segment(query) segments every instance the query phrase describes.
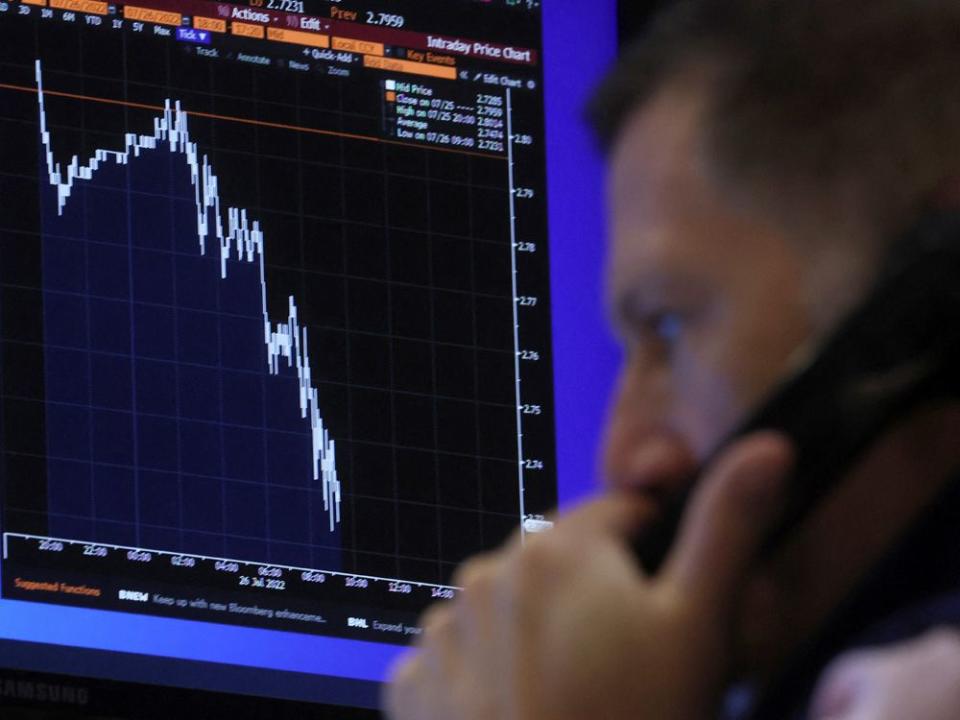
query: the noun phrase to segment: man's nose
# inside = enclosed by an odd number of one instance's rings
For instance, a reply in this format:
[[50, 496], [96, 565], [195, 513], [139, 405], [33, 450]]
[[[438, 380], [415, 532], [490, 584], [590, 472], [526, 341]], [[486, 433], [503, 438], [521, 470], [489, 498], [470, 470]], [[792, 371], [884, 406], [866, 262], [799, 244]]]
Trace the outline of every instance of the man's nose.
[[661, 374], [634, 363], [624, 369], [617, 400], [608, 423], [604, 453], [604, 474], [606, 485], [612, 489], [640, 492], [656, 500], [663, 500], [681, 490], [698, 469], [695, 455], [679, 429], [671, 426], [671, 394], [669, 384]]
[[623, 491], [640, 492], [658, 501], [669, 498], [684, 488], [696, 472], [697, 464], [694, 455], [680, 436], [665, 429], [653, 429], [648, 433], [632, 439], [622, 437], [616, 445], [608, 448], [607, 455], [606, 482], [610, 488]]

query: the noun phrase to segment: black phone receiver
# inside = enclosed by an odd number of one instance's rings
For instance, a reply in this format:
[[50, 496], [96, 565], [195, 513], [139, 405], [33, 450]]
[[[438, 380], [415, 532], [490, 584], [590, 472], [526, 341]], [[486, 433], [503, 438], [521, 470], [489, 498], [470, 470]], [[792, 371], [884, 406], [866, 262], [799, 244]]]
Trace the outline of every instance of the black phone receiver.
[[[762, 552], [769, 552], [802, 520], [854, 462], [889, 425], [922, 402], [960, 396], [960, 213], [930, 212], [892, 244], [873, 290], [827, 339], [797, 358], [792, 372], [753, 416], [726, 439], [711, 456], [711, 461], [733, 441], [758, 430], [775, 430], [784, 434], [794, 443], [796, 462], [787, 489], [785, 508], [776, 526], [768, 533]], [[697, 474], [684, 492], [667, 503], [660, 518], [636, 539], [635, 548], [643, 569], [654, 575], [673, 544]]]

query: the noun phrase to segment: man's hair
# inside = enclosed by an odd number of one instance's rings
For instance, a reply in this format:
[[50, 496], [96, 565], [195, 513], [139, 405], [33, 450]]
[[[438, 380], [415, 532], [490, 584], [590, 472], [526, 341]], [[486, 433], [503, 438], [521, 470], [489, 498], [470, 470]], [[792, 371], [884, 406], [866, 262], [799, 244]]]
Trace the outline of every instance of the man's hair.
[[960, 179], [960, 2], [956, 0], [692, 0], [677, 2], [656, 18], [640, 44], [628, 51], [595, 96], [588, 113], [602, 143], [610, 149], [628, 120], [666, 84], [692, 71], [707, 79], [711, 101], [704, 127], [705, 156], [721, 178], [779, 211], [797, 213], [861, 214], [874, 229], [888, 234], [908, 223], [946, 178]]

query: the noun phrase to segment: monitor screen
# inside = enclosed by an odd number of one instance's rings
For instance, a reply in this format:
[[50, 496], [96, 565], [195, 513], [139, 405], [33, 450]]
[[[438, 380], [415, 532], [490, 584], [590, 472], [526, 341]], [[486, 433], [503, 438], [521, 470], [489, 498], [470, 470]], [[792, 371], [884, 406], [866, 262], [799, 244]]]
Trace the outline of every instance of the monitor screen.
[[1, 0], [0, 5], [0, 525], [0, 662], [5, 670], [75, 675], [79, 683], [66, 702], [90, 701], [83, 677], [373, 709], [389, 665], [419, 634], [418, 616], [430, 604], [457, 596], [453, 571], [469, 555], [550, 527], [548, 512], [591, 488], [597, 430], [616, 357], [600, 328], [601, 172], [579, 117], [585, 93], [615, 52], [614, 4], [527, 0], [145, 0]]

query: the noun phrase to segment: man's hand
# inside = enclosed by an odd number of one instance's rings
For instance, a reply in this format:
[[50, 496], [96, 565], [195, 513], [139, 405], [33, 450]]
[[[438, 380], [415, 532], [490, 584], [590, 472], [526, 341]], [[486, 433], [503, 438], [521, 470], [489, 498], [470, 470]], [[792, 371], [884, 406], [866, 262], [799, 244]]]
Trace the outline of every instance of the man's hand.
[[960, 631], [942, 628], [909, 642], [875, 650], [855, 652], [840, 658], [825, 674], [816, 693], [811, 716], [814, 720], [953, 720], [960, 717]]
[[778, 514], [781, 480], [792, 458], [788, 444], [777, 435], [766, 434], [749, 437], [731, 448], [708, 474], [693, 495], [678, 540], [659, 575], [646, 578], [629, 547], [629, 540], [648, 518], [649, 508], [639, 497], [612, 496], [590, 503], [560, 520], [553, 530], [465, 564], [455, 581], [465, 589], [455, 601], [428, 611], [420, 646], [398, 666], [386, 697], [386, 707], [393, 720], [615, 720], [622, 718], [694, 720], [712, 715], [727, 669], [729, 634], [738, 594], [767, 527]]

